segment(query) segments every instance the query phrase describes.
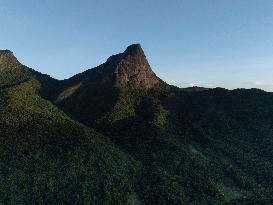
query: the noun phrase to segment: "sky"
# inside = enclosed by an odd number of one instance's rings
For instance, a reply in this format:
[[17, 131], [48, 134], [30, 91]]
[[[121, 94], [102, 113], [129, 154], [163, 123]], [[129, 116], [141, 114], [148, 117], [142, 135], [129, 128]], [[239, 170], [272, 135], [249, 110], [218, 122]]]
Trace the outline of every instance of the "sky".
[[194, 86], [236, 88], [259, 88], [269, 91], [273, 91], [273, 0], [267, 0], [131, 0], [45, 0], [41, 1], [33, 0], [0, 0], [0, 49], [11, 49], [22, 63], [43, 73], [48, 74], [57, 79], [69, 78], [75, 74], [103, 63], [109, 56], [124, 51], [129, 44], [140, 43], [155, 73], [165, 81], [171, 84], [182, 87]]

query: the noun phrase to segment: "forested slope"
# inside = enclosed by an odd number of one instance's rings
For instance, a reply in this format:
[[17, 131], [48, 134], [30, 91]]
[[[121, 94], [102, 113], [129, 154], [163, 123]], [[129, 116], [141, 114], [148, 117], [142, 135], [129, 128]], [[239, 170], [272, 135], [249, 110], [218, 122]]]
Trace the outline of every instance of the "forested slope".
[[212, 89], [200, 88], [181, 89], [167, 84], [157, 77], [153, 72], [140, 45], [136, 44], [128, 47], [123, 53], [112, 56], [104, 64], [62, 81], [37, 72], [20, 64], [10, 51], [0, 52], [0, 168], [0, 201], [6, 204], [194, 204], [258, 204], [269, 205], [273, 204], [273, 150], [273, 94], [257, 89], [242, 89], [230, 90], [219, 88]]
[[119, 150], [107, 139], [102, 135], [83, 125], [71, 119], [50, 102], [44, 99], [38, 95], [40, 86], [40, 82], [33, 78], [22, 82], [18, 82], [14, 86], [0, 90], [0, 190], [0, 202], [4, 204], [116, 204], [123, 204], [134, 203], [137, 199], [134, 189], [136, 182], [137, 172], [139, 168], [139, 164], [127, 155]]

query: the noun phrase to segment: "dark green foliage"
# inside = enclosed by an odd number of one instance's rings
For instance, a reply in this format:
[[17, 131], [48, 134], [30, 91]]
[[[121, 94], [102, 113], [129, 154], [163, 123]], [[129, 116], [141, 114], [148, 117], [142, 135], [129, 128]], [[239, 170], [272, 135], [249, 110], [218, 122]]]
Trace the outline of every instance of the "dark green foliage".
[[[184, 91], [175, 88], [156, 90], [145, 92], [132, 89], [121, 92], [116, 102], [117, 106], [123, 102], [135, 102], [125, 106], [119, 106], [119, 113], [132, 113], [128, 115], [119, 115], [118, 120], [108, 121], [109, 125], [98, 129], [112, 139], [123, 151], [128, 153], [143, 164], [142, 177], [138, 185], [138, 193], [146, 204], [213, 204], [244, 203], [252, 203], [257, 204], [258, 197], [265, 204], [270, 204], [272, 197], [272, 187], [273, 177], [272, 173], [273, 157], [271, 148], [273, 141], [272, 123], [273, 119], [273, 95], [259, 90], [238, 90], [230, 91], [222, 89], [206, 90], [196, 92]], [[116, 116], [115, 109], [111, 115]], [[263, 192], [268, 193], [263, 196]]]
[[129, 196], [134, 192], [134, 186], [136, 179], [136, 175], [139, 165], [133, 160], [125, 154], [121, 152], [111, 143], [101, 135], [78, 123], [70, 119], [63, 113], [50, 103], [44, 100], [34, 93], [36, 81], [29, 81], [13, 88], [0, 91], [0, 164], [0, 199], [6, 204], [117, 204], [124, 204]]
[[[273, 204], [273, 94], [255, 89], [246, 90], [240, 89], [231, 91], [220, 88], [213, 89], [197, 88], [181, 89], [169, 86], [154, 76], [153, 83], [144, 78], [151, 72], [144, 56], [128, 57], [125, 64], [123, 54], [111, 57], [107, 62], [96, 68], [77, 75], [67, 80], [58, 81], [21, 65], [10, 52], [3, 51], [0, 62], [0, 204], [165, 204], [205, 204], [225, 204], [229, 205], [246, 204]], [[135, 74], [128, 68], [135, 63], [141, 69]], [[132, 85], [154, 85], [149, 89], [142, 89]], [[123, 82], [115, 82], [117, 75]], [[122, 65], [126, 67], [128, 74], [122, 69]]]

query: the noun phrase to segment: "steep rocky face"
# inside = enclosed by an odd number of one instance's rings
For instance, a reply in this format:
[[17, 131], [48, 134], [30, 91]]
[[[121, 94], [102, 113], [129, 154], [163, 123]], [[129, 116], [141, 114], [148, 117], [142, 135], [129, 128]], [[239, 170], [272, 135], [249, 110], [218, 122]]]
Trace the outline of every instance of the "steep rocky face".
[[9, 69], [15, 69], [21, 66], [22, 66], [15, 56], [14, 56], [13, 52], [12, 52], [9, 50], [0, 50], [0, 71], [3, 71]]
[[27, 80], [31, 78], [32, 76], [30, 69], [20, 63], [11, 51], [7, 50], [0, 50], [0, 88], [6, 87], [9, 86], [16, 85]]
[[126, 49], [123, 53], [109, 58], [108, 61], [118, 61], [114, 69], [115, 85], [119, 87], [123, 87], [127, 85], [130, 85], [135, 88], [141, 88], [145, 89], [150, 88], [157, 84], [160, 80], [155, 74], [152, 70], [140, 45], [138, 44], [133, 44]]

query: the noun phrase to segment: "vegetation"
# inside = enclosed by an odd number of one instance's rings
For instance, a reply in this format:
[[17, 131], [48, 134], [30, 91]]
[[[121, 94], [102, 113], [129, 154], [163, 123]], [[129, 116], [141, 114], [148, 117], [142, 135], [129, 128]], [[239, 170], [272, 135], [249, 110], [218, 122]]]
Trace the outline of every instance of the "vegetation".
[[149, 91], [142, 91], [131, 89], [120, 90], [112, 110], [104, 115], [104, 126], [98, 126], [94, 125], [96, 129], [106, 135], [122, 150], [141, 163], [143, 167], [138, 185], [138, 195], [144, 204], [257, 204], [263, 200], [262, 204], [272, 204], [273, 197], [272, 186], [273, 177], [272, 173], [273, 153], [271, 149], [273, 140], [272, 126], [273, 106], [272, 108], [273, 95], [259, 90], [238, 90], [230, 91], [223, 89], [217, 89], [197, 91], [185, 91], [175, 88], [157, 89]]
[[0, 95], [0, 168], [0, 200], [5, 204], [117, 204], [126, 204], [134, 190], [139, 164], [127, 155], [119, 150], [110, 142], [101, 135], [83, 125], [72, 120], [59, 110], [54, 105], [35, 94], [35, 89], [38, 82], [33, 81], [29, 81], [12, 88], [1, 90]]
[[[239, 89], [230, 91], [222, 88], [210, 89], [201, 88], [181, 89], [167, 85], [153, 75], [138, 45], [137, 52], [142, 54], [136, 57], [131, 49], [130, 56], [123, 59], [123, 54], [109, 58], [107, 62], [96, 68], [77, 75], [68, 80], [58, 81], [21, 65], [10, 55], [11, 62], [0, 57], [0, 200], [0, 204], [164, 204], [217, 204], [221, 205], [258, 204], [269, 205], [273, 204], [273, 94], [255, 89]], [[137, 73], [138, 78], [149, 72], [154, 81], [150, 83], [145, 79], [136, 79], [133, 71], [129, 76], [134, 80], [132, 84], [124, 82], [113, 83], [116, 65], [121, 69], [121, 65], [132, 65], [137, 62], [138, 67], [147, 69]], [[143, 84], [151, 87], [145, 90], [135, 86]], [[120, 79], [126, 80], [128, 76], [122, 72]], [[126, 63], [128, 59], [133, 61]]]

